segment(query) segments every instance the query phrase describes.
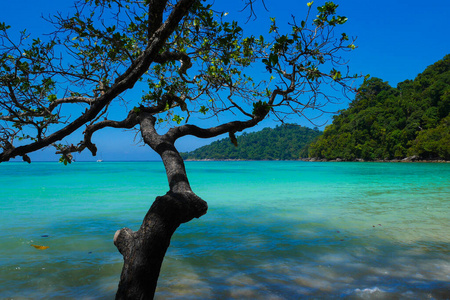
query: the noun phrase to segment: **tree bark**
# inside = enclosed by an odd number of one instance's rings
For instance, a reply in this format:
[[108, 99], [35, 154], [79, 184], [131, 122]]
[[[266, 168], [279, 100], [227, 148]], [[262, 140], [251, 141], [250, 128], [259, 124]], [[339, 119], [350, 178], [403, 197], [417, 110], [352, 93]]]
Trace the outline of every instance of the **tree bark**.
[[180, 224], [201, 216], [206, 213], [207, 207], [206, 202], [191, 192], [181, 193], [174, 193], [169, 191], [166, 195], [157, 198], [146, 215], [142, 224], [139, 230], [134, 232], [127, 227], [117, 231], [114, 237], [114, 243], [124, 258], [124, 263], [122, 271], [118, 290], [116, 295], [116, 299], [153, 299], [161, 267], [166, 251], [170, 244], [170, 240], [173, 234]]
[[187, 177], [183, 160], [174, 146], [174, 142], [163, 136], [158, 135], [154, 129], [155, 119], [151, 114], [141, 114], [141, 130], [144, 141], [154, 149], [161, 157], [165, 166], [170, 189], [164, 196], [157, 197], [147, 213], [139, 230], [134, 232], [127, 227], [117, 231], [114, 237], [114, 243], [124, 258], [124, 263], [117, 293], [115, 299], [153, 299], [162, 263], [166, 252], [170, 244], [171, 237], [180, 224], [190, 221], [194, 218], [198, 218], [206, 213], [208, 207], [206, 202], [192, 192]]

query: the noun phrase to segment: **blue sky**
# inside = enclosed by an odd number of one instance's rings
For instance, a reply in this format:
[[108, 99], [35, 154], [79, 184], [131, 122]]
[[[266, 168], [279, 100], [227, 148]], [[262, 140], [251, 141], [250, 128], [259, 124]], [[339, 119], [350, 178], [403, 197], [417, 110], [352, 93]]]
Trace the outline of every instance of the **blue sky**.
[[[359, 47], [348, 56], [351, 73], [362, 73], [381, 78], [395, 87], [398, 83], [407, 79], [412, 79], [429, 65], [442, 58], [450, 52], [450, 0], [411, 1], [401, 0], [384, 1], [350, 0], [335, 1], [339, 5], [338, 14], [350, 18], [342, 29], [350, 36], [358, 38], [355, 44]], [[57, 1], [37, 1], [23, 0], [4, 3], [0, 12], [0, 21], [12, 25], [14, 30], [21, 30], [25, 28], [36, 37], [52, 28], [40, 18], [59, 11], [68, 11], [72, 4], [71, 0]], [[159, 158], [147, 146], [137, 145], [134, 141], [135, 133], [115, 130], [108, 130], [93, 137], [99, 148], [99, 157], [105, 160], [155, 160]], [[247, 32], [259, 35], [267, 33], [268, 17], [276, 17], [279, 23], [290, 21], [291, 14], [303, 18], [307, 10], [306, 1], [298, 0], [277, 1], [265, 0], [267, 12], [259, 1], [255, 4], [257, 19], [241, 25]], [[243, 6], [243, 1], [233, 1], [215, 0], [215, 8], [229, 13], [230, 18], [246, 21], [249, 12], [239, 12]], [[177, 145], [180, 151], [189, 151], [212, 141], [188, 137], [180, 140]], [[56, 156], [51, 155], [53, 149], [29, 155], [36, 160], [55, 160]], [[277, 126], [273, 120], [269, 119], [262, 122], [255, 130]], [[302, 119], [296, 119], [292, 122], [311, 127], [315, 126]], [[79, 160], [97, 160], [87, 153], [79, 155]], [[322, 4], [326, 1], [314, 1], [314, 7]], [[340, 108], [346, 108], [348, 103], [344, 103]], [[326, 117], [330, 124], [332, 115]]]

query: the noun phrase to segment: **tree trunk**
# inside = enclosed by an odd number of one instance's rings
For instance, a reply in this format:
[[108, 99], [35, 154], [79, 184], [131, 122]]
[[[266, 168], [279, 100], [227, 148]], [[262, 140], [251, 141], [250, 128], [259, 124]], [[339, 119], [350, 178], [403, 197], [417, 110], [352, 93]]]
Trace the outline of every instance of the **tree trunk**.
[[114, 243], [124, 258], [124, 263], [117, 293], [115, 299], [153, 299], [162, 263], [166, 252], [170, 244], [171, 237], [180, 224], [190, 221], [194, 218], [198, 218], [207, 212], [207, 203], [192, 192], [187, 177], [183, 160], [174, 146], [174, 142], [158, 135], [154, 128], [154, 116], [148, 115], [141, 117], [141, 130], [144, 141], [152, 147], [162, 158], [165, 166], [170, 188], [166, 195], [157, 197], [147, 213], [139, 230], [135, 232], [128, 228], [124, 228], [115, 232]]
[[180, 224], [201, 216], [206, 213], [207, 207], [206, 202], [191, 192], [181, 193], [174, 193], [169, 191], [166, 195], [157, 198], [146, 215], [142, 224], [139, 230], [135, 232], [127, 228], [122, 229], [117, 231], [114, 237], [114, 243], [124, 258], [124, 263], [122, 271], [118, 290], [115, 299], [153, 299], [160, 270], [166, 251], [169, 246], [171, 237]]

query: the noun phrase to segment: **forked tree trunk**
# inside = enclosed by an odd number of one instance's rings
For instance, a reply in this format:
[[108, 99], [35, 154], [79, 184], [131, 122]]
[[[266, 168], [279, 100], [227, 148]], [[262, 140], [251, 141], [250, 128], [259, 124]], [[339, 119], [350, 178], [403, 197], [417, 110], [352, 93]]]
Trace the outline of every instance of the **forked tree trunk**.
[[179, 225], [204, 215], [207, 210], [207, 203], [192, 192], [187, 177], [183, 160], [174, 146], [174, 142], [158, 135], [154, 128], [154, 119], [152, 115], [142, 116], [141, 123], [141, 130], [144, 141], [152, 147], [161, 157], [164, 163], [170, 187], [170, 191], [163, 196], [157, 197], [147, 213], [139, 230], [134, 232], [127, 227], [117, 231], [114, 237], [114, 243], [124, 258], [124, 262], [116, 299], [153, 299], [161, 266], [172, 236]]
[[206, 213], [207, 207], [206, 202], [201, 199], [191, 192], [181, 193], [175, 193], [169, 192], [165, 195], [157, 198], [146, 215], [142, 224], [139, 230], [135, 232], [127, 228], [117, 231], [114, 238], [114, 242], [124, 259], [124, 263], [121, 276], [118, 290], [116, 295], [116, 299], [153, 299], [161, 267], [166, 251], [169, 246], [171, 237], [180, 224], [201, 216]]

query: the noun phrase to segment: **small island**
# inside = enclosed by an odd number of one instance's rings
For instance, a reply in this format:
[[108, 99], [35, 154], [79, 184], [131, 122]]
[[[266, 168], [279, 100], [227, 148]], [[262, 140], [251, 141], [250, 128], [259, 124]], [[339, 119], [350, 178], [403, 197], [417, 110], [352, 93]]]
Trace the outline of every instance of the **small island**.
[[307, 159], [308, 155], [308, 145], [323, 133], [316, 128], [312, 129], [293, 124], [280, 125], [274, 128], [265, 128], [261, 131], [249, 133], [244, 133], [236, 138], [237, 142], [237, 146], [234, 145], [229, 138], [224, 138], [190, 152], [180, 154], [186, 160], [296, 160], [302, 157]]

